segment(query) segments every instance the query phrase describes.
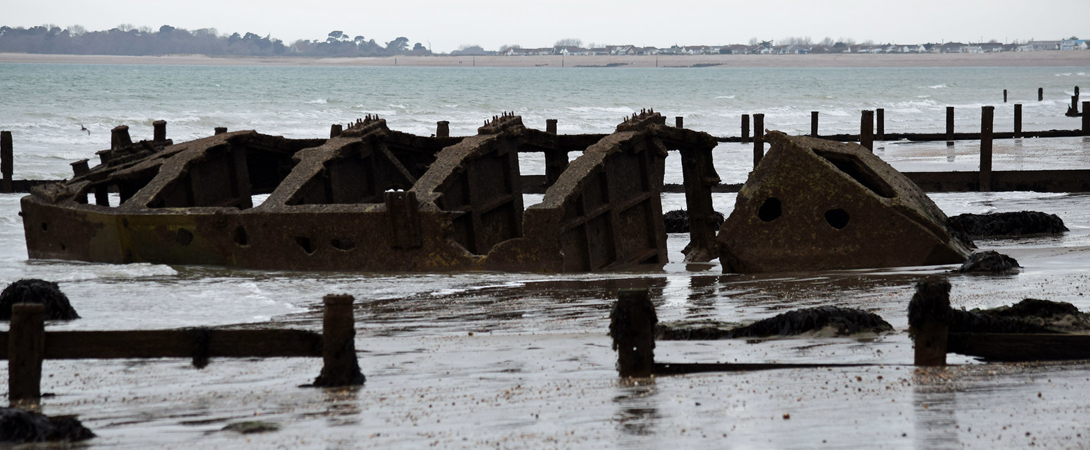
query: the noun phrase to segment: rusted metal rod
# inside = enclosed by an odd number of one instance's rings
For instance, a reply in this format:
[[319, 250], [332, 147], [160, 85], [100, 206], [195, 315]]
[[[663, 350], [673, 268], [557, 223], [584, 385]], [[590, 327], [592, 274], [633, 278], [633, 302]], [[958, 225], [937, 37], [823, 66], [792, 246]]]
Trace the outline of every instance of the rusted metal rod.
[[610, 335], [613, 341], [612, 348], [618, 352], [618, 372], [621, 377], [632, 377], [643, 378], [652, 376], [654, 361], [654, 328], [657, 322], [657, 317], [647, 289], [623, 289], [618, 292], [618, 299], [611, 312]]
[[8, 341], [8, 369], [9, 401], [13, 406], [22, 401], [38, 401], [41, 396], [40, 384], [44, 351], [44, 321], [45, 305], [38, 303], [18, 303], [13, 305]]
[[993, 128], [994, 106], [982, 106], [980, 156], [979, 192], [991, 192], [992, 182], [992, 160]]

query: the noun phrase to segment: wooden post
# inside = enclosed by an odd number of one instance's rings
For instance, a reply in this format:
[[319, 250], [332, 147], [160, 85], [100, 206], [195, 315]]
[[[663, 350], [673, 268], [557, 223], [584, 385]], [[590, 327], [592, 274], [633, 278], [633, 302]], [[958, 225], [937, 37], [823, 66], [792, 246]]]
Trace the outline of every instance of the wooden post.
[[45, 305], [38, 303], [18, 303], [13, 305], [8, 341], [8, 368], [9, 400], [12, 405], [24, 400], [37, 401], [41, 398], [40, 383], [44, 353], [44, 321]]
[[[550, 150], [544, 152], [546, 167], [546, 174], [547, 184], [551, 186], [567, 168], [569, 163], [568, 158], [568, 151], [560, 149]], [[546, 133], [557, 135], [557, 119], [547, 119], [546, 124]]]
[[876, 108], [876, 129], [877, 129], [875, 138], [880, 141], [884, 141], [884, 108]]
[[1005, 104], [1008, 100], [1008, 93], [1007, 89], [1004, 89], [1003, 92], [1003, 101]]
[[343, 131], [343, 125], [341, 124], [332, 124], [330, 130], [330, 139], [337, 137], [341, 135]]
[[652, 376], [654, 361], [654, 328], [657, 322], [656, 312], [650, 300], [648, 289], [623, 289], [618, 292], [618, 299], [611, 312], [610, 336], [612, 337], [612, 348], [618, 352], [618, 372], [621, 377], [634, 377], [643, 378]]
[[0, 190], [5, 193], [9, 193], [13, 192], [13, 142], [11, 131], [0, 131], [0, 173], [2, 173], [2, 186], [0, 186]]
[[437, 121], [436, 137], [445, 138], [450, 137], [449, 125], [449, 121]]
[[819, 133], [818, 134], [819, 126], [819, 111], [811, 111], [811, 128], [810, 135], [813, 137], [818, 137]]
[[167, 122], [164, 120], [157, 120], [153, 122], [153, 142], [162, 142], [166, 140], [166, 128]]
[[948, 143], [953, 142], [954, 128], [954, 107], [948, 106], [946, 109], [946, 137]]
[[227, 127], [215, 127], [214, 130], [214, 134], [217, 135], [227, 133]]
[[126, 147], [133, 145], [131, 139], [129, 132], [129, 127], [125, 125], [121, 125], [111, 129], [111, 150], [117, 150]]
[[326, 387], [356, 385], [362, 385], [365, 381], [365, 377], [360, 370], [354, 345], [355, 330], [354, 323], [353, 297], [349, 295], [328, 295], [323, 298], [325, 308], [323, 316], [323, 367], [321, 373], [315, 381], [314, 386]]
[[1039, 88], [1038, 91], [1038, 101], [1043, 101], [1043, 88]]
[[754, 167], [758, 165], [763, 157], [764, 153], [764, 143], [763, 139], [764, 135], [764, 114], [754, 114], [753, 117], [754, 124], [753, 145]]
[[684, 128], [683, 117], [681, 116], [676, 116], [675, 119], [675, 124], [676, 128]]
[[874, 111], [867, 110], [863, 110], [861, 116], [861, 121], [860, 144], [873, 153], [873, 142], [874, 138], [873, 134], [874, 130]]
[[992, 183], [992, 151], [994, 106], [982, 106], [981, 132], [980, 155], [979, 192], [990, 192]]
[[914, 342], [914, 364], [918, 366], [946, 366], [947, 343], [949, 328], [952, 312], [950, 308], [949, 299], [950, 283], [943, 279], [929, 279], [917, 283], [916, 292], [910, 302], [908, 309], [910, 332]]
[[1022, 104], [1014, 104], [1014, 127], [1013, 138], [1022, 138]]
[[1088, 108], [1090, 108], [1090, 102], [1083, 102], [1082, 105], [1082, 136], [1090, 136], [1090, 112], [1088, 112]]
[[1078, 96], [1071, 96], [1069, 111], [1072, 112], [1069, 114], [1075, 114], [1077, 115], [1079, 110], [1078, 107]]
[[743, 143], [749, 142], [750, 136], [750, 115], [744, 113], [741, 118], [741, 139]]

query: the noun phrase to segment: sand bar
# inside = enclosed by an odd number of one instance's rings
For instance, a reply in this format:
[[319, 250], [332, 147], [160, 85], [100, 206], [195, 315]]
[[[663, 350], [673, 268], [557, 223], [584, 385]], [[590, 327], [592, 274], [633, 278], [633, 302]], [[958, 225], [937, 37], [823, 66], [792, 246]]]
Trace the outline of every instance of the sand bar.
[[763, 55], [679, 55], [633, 56], [412, 56], [343, 58], [266, 57], [212, 57], [200, 55], [139, 56], [26, 54], [14, 53], [0, 53], [0, 63], [116, 64], [155, 65], [255, 66], [310, 66], [325, 67], [386, 66], [439, 67], [542, 67], [553, 68], [618, 67], [664, 67], [748, 68], [887, 67], [1090, 67], [1090, 51], [1040, 51], [973, 54], [857, 54]]

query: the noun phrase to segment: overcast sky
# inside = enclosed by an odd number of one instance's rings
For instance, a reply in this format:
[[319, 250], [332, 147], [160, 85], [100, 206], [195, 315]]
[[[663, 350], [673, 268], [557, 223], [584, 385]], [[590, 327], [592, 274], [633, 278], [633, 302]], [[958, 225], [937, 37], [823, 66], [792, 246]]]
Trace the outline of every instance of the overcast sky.
[[121, 24], [157, 28], [165, 24], [184, 29], [215, 28], [221, 33], [248, 32], [271, 36], [290, 43], [298, 39], [324, 39], [332, 29], [384, 43], [402, 35], [442, 53], [475, 43], [491, 50], [510, 43], [528, 47], [547, 47], [564, 38], [577, 38], [586, 43], [652, 46], [747, 43], [753, 37], [763, 41], [807, 36], [818, 42], [825, 37], [892, 43], [914, 43], [954, 41], [1058, 39], [1071, 36], [1090, 37], [1090, 0], [672, 0], [660, 1], [548, 0], [544, 1], [448, 0], [344, 1], [264, 0], [10, 0], [3, 8], [0, 25], [27, 27], [51, 23], [62, 28], [79, 24], [92, 31], [113, 28]]

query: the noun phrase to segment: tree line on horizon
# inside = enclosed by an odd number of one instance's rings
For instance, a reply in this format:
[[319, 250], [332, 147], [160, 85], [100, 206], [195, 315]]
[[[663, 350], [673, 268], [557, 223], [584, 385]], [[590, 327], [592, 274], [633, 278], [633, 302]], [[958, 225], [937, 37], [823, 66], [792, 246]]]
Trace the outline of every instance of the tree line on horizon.
[[192, 31], [163, 24], [158, 30], [147, 27], [136, 28], [131, 25], [122, 25], [105, 31], [88, 31], [82, 26], [74, 25], [64, 29], [51, 24], [27, 28], [0, 26], [0, 52], [27, 53], [144, 56], [155, 56], [177, 54], [199, 54], [213, 56], [294, 56], [339, 57], [415, 55], [431, 55], [430, 51], [419, 42], [410, 48], [408, 38], [400, 37], [382, 44], [359, 35], [353, 37], [341, 31], [333, 31], [323, 40], [298, 40], [288, 45], [268, 35], [263, 37], [252, 32], [227, 34], [221, 34], [214, 28], [204, 28]]

